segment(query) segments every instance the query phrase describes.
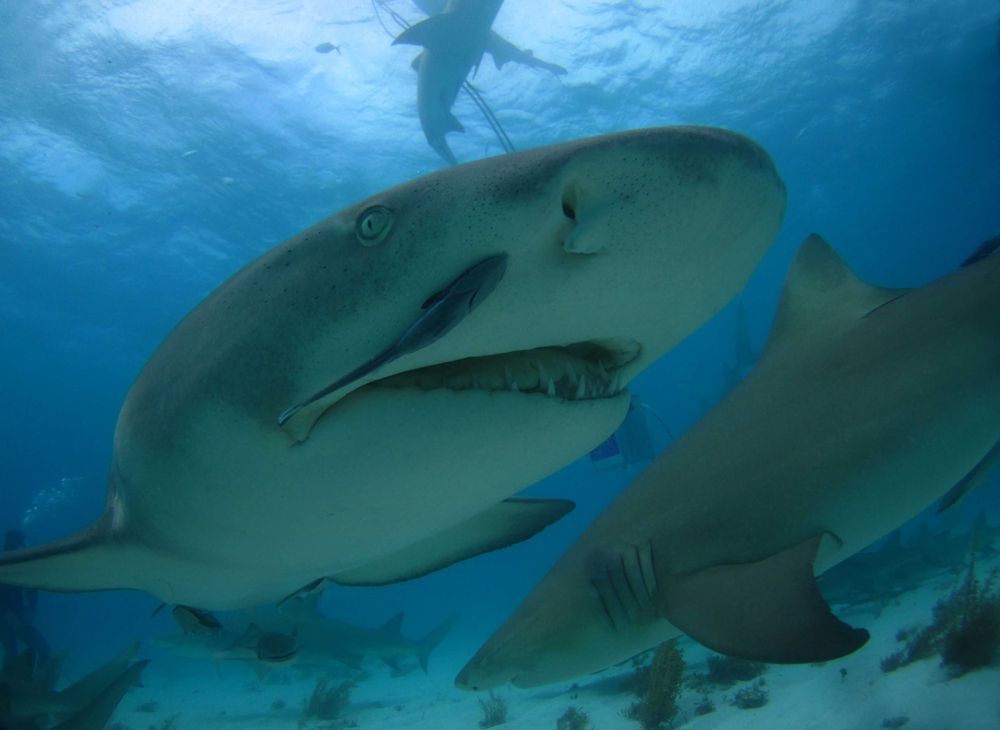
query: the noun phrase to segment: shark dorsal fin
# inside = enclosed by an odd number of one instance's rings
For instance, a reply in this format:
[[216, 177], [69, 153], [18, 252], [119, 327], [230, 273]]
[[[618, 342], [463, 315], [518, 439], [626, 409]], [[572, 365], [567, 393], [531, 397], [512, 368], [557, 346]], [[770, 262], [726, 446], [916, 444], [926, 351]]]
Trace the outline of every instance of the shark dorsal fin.
[[379, 628], [379, 632], [395, 636], [401, 635], [402, 626], [404, 619], [404, 612], [399, 612], [393, 616]]
[[782, 343], [809, 338], [815, 333], [828, 333], [832, 329], [843, 329], [882, 306], [904, 295], [909, 290], [884, 288], [870, 285], [860, 280], [823, 238], [813, 233], [802, 244], [788, 274], [767, 346], [769, 350]]

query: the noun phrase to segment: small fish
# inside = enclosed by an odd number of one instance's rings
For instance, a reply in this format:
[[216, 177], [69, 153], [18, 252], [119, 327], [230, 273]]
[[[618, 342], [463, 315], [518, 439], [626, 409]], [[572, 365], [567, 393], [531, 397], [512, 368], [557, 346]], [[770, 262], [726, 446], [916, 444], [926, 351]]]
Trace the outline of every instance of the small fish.
[[243, 635], [229, 649], [238, 647], [251, 650], [255, 653], [258, 660], [269, 663], [286, 663], [294, 659], [298, 651], [298, 642], [295, 633], [287, 633], [271, 631], [265, 631], [255, 624], [251, 624]]
[[324, 54], [328, 54], [332, 51], [337, 51], [338, 55], [342, 55], [339, 46], [334, 45], [329, 42], [324, 42], [317, 45], [314, 49], [316, 53]]
[[177, 605], [172, 610], [172, 614], [185, 634], [194, 633], [215, 633], [222, 630], [222, 626], [216, 617], [209, 612], [187, 606]]

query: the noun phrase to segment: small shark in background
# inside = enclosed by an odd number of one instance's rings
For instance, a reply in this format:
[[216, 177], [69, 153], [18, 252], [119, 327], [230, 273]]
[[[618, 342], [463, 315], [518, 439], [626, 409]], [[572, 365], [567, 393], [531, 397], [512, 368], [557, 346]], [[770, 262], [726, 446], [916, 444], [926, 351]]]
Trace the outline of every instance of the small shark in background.
[[819, 589], [829, 603], [856, 606], [870, 603], [879, 608], [889, 601], [912, 590], [938, 575], [946, 575], [959, 572], [968, 565], [970, 558], [978, 559], [995, 556], [1000, 548], [1000, 528], [994, 526], [984, 512], [980, 514], [972, 528], [962, 531], [933, 528], [927, 520], [922, 521], [917, 529], [904, 538], [900, 530], [895, 530], [882, 540], [823, 573], [818, 580]]
[[360, 626], [329, 617], [318, 608], [319, 593], [290, 598], [278, 609], [236, 613], [222, 621], [213, 615], [199, 610], [197, 620], [192, 622], [192, 611], [184, 606], [175, 606], [173, 614], [182, 632], [155, 638], [152, 643], [175, 655], [218, 660], [237, 660], [245, 662], [260, 675], [277, 665], [292, 664], [299, 670], [318, 669], [326, 670], [333, 661], [356, 671], [361, 671], [366, 658], [379, 659], [397, 675], [405, 673], [404, 660], [412, 658], [426, 673], [430, 655], [454, 625], [457, 617], [450, 617], [422, 637], [414, 640], [406, 638], [401, 631], [404, 615], [401, 611], [377, 628]]
[[299, 638], [299, 663], [321, 665], [328, 663], [331, 658], [355, 669], [360, 669], [364, 658], [377, 658], [397, 673], [404, 671], [400, 661], [407, 658], [415, 659], [423, 671], [427, 672], [430, 655], [455, 624], [457, 616], [450, 617], [422, 637], [414, 640], [406, 638], [402, 633], [404, 614], [400, 611], [379, 627], [371, 628], [352, 624], [335, 619], [323, 613], [318, 606], [318, 594], [312, 594], [286, 602], [278, 612], [286, 619], [292, 621]]
[[394, 44], [409, 44], [424, 47], [412, 64], [418, 75], [417, 98], [418, 114], [427, 142], [447, 162], [454, 165], [457, 161], [446, 140], [446, 134], [453, 131], [461, 132], [465, 129], [450, 111], [470, 72], [479, 67], [484, 53], [490, 53], [498, 70], [509, 62], [545, 69], [557, 75], [567, 73], [563, 67], [537, 59], [531, 51], [520, 49], [490, 29], [502, 4], [502, 0], [421, 0], [416, 3], [429, 17], [405, 30], [394, 40]]
[[814, 579], [935, 503], [950, 506], [981, 481], [1000, 455], [1000, 257], [988, 241], [956, 271], [917, 289], [887, 289], [862, 283], [819, 235], [805, 240], [790, 269], [767, 344], [758, 365], [724, 400], [656, 459], [582, 535], [458, 675], [457, 685], [478, 691], [511, 682], [522, 688], [559, 681], [611, 666], [683, 632], [706, 647], [738, 658], [781, 663], [819, 662], [845, 656], [864, 645], [870, 634], [835, 617]]
[[24, 652], [0, 672], [0, 727], [4, 730], [103, 730], [118, 704], [131, 688], [139, 684], [140, 676], [149, 660], [134, 661], [139, 642], [135, 642], [110, 661], [62, 690], [55, 690], [58, 671], [55, 665], [36, 667], [30, 651]]

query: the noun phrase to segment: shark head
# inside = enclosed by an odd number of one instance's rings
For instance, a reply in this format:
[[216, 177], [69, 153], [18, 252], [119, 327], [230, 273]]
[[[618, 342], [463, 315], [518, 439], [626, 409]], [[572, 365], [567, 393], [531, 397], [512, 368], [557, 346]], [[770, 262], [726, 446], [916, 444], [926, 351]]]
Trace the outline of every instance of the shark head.
[[628, 407], [627, 385], [634, 376], [714, 315], [740, 290], [776, 235], [785, 207], [785, 189], [768, 155], [751, 139], [719, 129], [675, 127], [612, 134], [474, 162], [415, 179], [359, 202], [273, 249], [225, 282], [182, 321], [145, 366], [127, 397], [116, 430], [108, 514], [93, 529], [67, 541], [3, 557], [0, 579], [67, 589], [121, 586], [141, 587], [172, 603], [222, 609], [275, 600], [318, 578], [357, 568], [458, 525], [587, 452], [617, 428]]
[[[396, 400], [425, 399], [428, 393], [462, 394], [480, 412], [495, 417], [519, 403], [579, 411], [576, 417], [594, 420], [593, 440], [608, 434], [620, 421], [628, 380], [724, 306], [745, 280], [774, 237], [784, 209], [784, 188], [765, 153], [747, 138], [720, 130], [665, 128], [612, 135], [475, 163], [414, 181], [359, 203], [280, 247], [239, 275], [227, 290], [249, 297], [279, 289], [289, 295], [268, 328], [275, 338], [265, 352], [287, 358], [283, 387], [270, 390], [273, 405], [303, 406], [281, 425], [297, 441], [305, 441], [320, 417], [336, 419], [338, 403], [390, 388]], [[421, 325], [427, 311], [484, 264], [502, 259], [502, 271], [480, 275], [446, 335], [400, 349], [399, 344]], [[229, 308], [245, 303], [221, 299], [212, 304]], [[262, 415], [271, 419], [276, 411], [269, 405]], [[381, 356], [397, 349], [383, 365]]]

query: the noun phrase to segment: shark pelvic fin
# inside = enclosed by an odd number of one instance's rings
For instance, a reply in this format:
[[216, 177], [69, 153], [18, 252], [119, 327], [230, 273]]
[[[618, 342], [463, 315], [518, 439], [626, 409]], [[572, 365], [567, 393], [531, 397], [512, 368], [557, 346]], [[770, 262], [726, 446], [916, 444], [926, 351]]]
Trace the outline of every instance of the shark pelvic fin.
[[330, 576], [332, 581], [342, 585], [383, 585], [417, 578], [466, 559], [526, 540], [565, 515], [575, 506], [568, 500], [511, 498], [451, 528], [368, 564]]
[[813, 563], [823, 536], [818, 535], [795, 546], [755, 563], [714, 566], [685, 576], [677, 576], [661, 587], [657, 596], [660, 612], [668, 620], [700, 643], [716, 651], [743, 659], [779, 663], [801, 663], [827, 661], [847, 655], [861, 647], [870, 637], [866, 630], [854, 628], [836, 618], [818, 590], [813, 573]]
[[802, 244], [788, 274], [767, 346], [772, 348], [790, 340], [799, 340], [851, 326], [855, 322], [909, 291], [905, 289], [891, 289], [869, 285], [860, 280], [831, 247], [818, 235], [812, 234]]

